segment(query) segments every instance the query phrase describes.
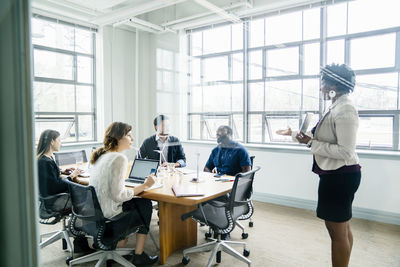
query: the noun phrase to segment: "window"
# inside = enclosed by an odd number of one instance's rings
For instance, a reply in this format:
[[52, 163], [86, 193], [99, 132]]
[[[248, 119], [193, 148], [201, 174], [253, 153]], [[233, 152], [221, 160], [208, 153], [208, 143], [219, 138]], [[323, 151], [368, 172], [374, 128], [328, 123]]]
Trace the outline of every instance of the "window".
[[399, 150], [400, 99], [399, 95], [400, 73], [400, 18], [396, 12], [400, 7], [400, 2], [396, 0], [388, 0], [380, 1], [364, 0], [335, 3], [327, 0], [328, 5], [317, 7], [304, 6], [303, 10], [286, 10], [278, 15], [269, 15], [264, 18], [250, 19], [238, 24], [218, 26], [214, 25], [212, 29], [188, 32], [190, 53], [189, 114], [189, 139], [209, 140], [215, 138], [215, 130], [218, 125], [227, 124], [237, 129], [238, 140], [249, 143], [284, 144], [297, 145], [290, 138], [276, 135], [276, 130], [288, 127], [298, 129], [307, 113], [314, 113], [312, 125], [317, 123], [326, 107], [319, 93], [320, 82], [319, 78], [320, 66], [333, 63], [349, 65], [356, 73], [356, 87], [351, 97], [359, 110], [360, 122], [358, 136], [358, 148], [392, 150]]
[[39, 16], [35, 16], [32, 20], [32, 33], [34, 76], [33, 90], [34, 98], [35, 128], [35, 135], [37, 140], [44, 129], [53, 129], [59, 131], [64, 142], [79, 142], [96, 140], [95, 85], [95, 31], [91, 29], [68, 23]]
[[[188, 119], [190, 123], [189, 131], [190, 139], [201, 140], [215, 140], [218, 126], [223, 125], [231, 125], [236, 140], [244, 141], [243, 112], [244, 102], [243, 104], [244, 90], [243, 85], [244, 69], [243, 46], [243, 24], [239, 24], [217, 27], [200, 32], [196, 32], [189, 35], [189, 37], [194, 46], [189, 47], [191, 51], [189, 81], [190, 85], [189, 98], [189, 108]], [[262, 75], [262, 54], [258, 54], [254, 64], [260, 79]], [[220, 40], [217, 45], [216, 40]]]

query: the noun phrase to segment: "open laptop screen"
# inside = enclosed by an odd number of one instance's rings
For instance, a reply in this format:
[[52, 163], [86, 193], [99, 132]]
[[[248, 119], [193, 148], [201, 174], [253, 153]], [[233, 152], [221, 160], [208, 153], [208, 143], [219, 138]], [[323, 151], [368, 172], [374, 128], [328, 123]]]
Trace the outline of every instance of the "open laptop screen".
[[143, 179], [143, 180], [153, 172], [155, 173], [158, 167], [159, 161], [155, 160], [141, 159], [135, 159], [135, 160], [132, 166], [129, 176], [129, 178], [139, 179]]

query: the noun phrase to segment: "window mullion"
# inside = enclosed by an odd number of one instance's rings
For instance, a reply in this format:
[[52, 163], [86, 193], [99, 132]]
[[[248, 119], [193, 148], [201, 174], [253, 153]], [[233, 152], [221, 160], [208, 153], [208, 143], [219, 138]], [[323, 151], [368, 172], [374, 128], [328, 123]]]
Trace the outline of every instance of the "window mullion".
[[249, 131], [248, 114], [249, 105], [248, 100], [248, 95], [249, 85], [248, 80], [249, 70], [248, 65], [248, 48], [249, 42], [248, 44], [249, 38], [249, 22], [248, 20], [243, 23], [242, 27], [243, 37], [243, 140], [245, 143], [249, 143], [248, 136]]
[[398, 114], [394, 114], [393, 120], [393, 149], [395, 150], [399, 150], [399, 118], [399, 114], [397, 113]]

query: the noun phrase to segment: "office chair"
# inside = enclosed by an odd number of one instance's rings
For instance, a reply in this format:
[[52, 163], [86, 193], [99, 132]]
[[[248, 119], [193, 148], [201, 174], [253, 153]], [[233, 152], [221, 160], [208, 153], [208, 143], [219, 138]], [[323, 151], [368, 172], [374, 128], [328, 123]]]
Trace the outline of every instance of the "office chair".
[[[93, 237], [94, 247], [99, 250], [95, 252], [70, 261], [68, 266], [71, 266], [97, 260], [96, 266], [101, 266], [109, 260], [115, 261], [124, 266], [134, 267], [134, 265], [123, 257], [121, 256], [133, 254], [133, 248], [116, 248], [118, 241], [123, 239], [127, 236], [132, 233], [132, 229], [126, 229], [126, 231], [117, 236], [112, 231], [112, 226], [129, 213], [124, 212], [111, 219], [104, 218], [94, 187], [81, 185], [71, 181], [67, 181], [71, 197], [72, 205], [72, 217], [70, 221], [69, 227], [72, 233], [77, 236], [82, 235], [88, 235]], [[139, 214], [137, 215], [138, 219], [134, 226], [133, 226], [136, 232], [143, 223]]]
[[76, 163], [76, 159], [82, 159], [83, 162], [87, 162], [87, 158], [85, 150], [78, 150], [80, 151], [61, 152], [56, 152], [54, 153], [55, 159], [56, 164], [59, 166], [63, 165], [74, 164]]
[[[235, 221], [235, 223], [242, 231], [242, 235], [241, 233], [242, 239], [247, 239], [248, 237], [248, 233], [245, 232], [245, 228], [244, 227], [239, 221], [240, 220], [245, 220], [249, 219], [249, 227], [253, 227], [255, 225], [254, 224], [251, 218], [254, 212], [254, 207], [252, 201], [250, 200], [247, 204], [247, 212], [238, 218], [239, 219]], [[212, 236], [212, 230], [213, 229], [209, 228], [208, 232], [205, 233], [206, 240]], [[253, 164], [255, 156], [250, 156], [251, 164], [251, 169], [253, 169]]]
[[[39, 245], [41, 249], [61, 239], [62, 239], [62, 247], [65, 251], [66, 248], [70, 253], [70, 256], [66, 260], [67, 263], [72, 259], [73, 255], [73, 249], [72, 245], [70, 241], [70, 233], [67, 227], [66, 220], [71, 212], [71, 208], [70, 195], [67, 193], [60, 193], [55, 195], [45, 197], [39, 196], [39, 214], [40, 220], [38, 221], [42, 224], [53, 225], [61, 221], [62, 221], [62, 229], [58, 231], [42, 234], [40, 236]], [[51, 236], [48, 238], [42, 242], [43, 238], [48, 237], [46, 236]]]
[[[239, 217], [238, 220], [235, 221], [235, 223], [242, 231], [242, 237], [243, 239], [247, 239], [248, 235], [249, 234], [245, 232], [245, 229], [244, 226], [238, 221], [243, 220], [248, 220], [249, 218], [249, 224], [248, 222], [249, 227], [253, 227], [254, 225], [252, 218], [251, 218], [254, 212], [254, 207], [252, 201], [250, 200], [247, 204], [247, 213]], [[251, 169], [253, 169], [253, 164], [255, 156], [250, 156], [251, 164]], [[251, 200], [251, 197], [250, 198]]]
[[[207, 267], [211, 266], [211, 265], [215, 256], [217, 263], [221, 263], [221, 251], [223, 251], [251, 266], [251, 261], [245, 258], [250, 255], [250, 251], [246, 247], [246, 243], [242, 242], [221, 240], [221, 234], [225, 234], [229, 233], [234, 229], [236, 220], [241, 216], [247, 212], [247, 206], [252, 193], [252, 185], [255, 173], [261, 168], [257, 166], [255, 169], [245, 173], [239, 173], [236, 175], [232, 190], [227, 201], [225, 202], [214, 200], [199, 204], [198, 209], [188, 213], [183, 214], [181, 218], [185, 220], [190, 217], [200, 223], [204, 223], [212, 228], [213, 232], [217, 234], [217, 239], [209, 238], [213, 241], [184, 250], [183, 253], [182, 264], [186, 265], [191, 261], [187, 254], [197, 252], [212, 251], [211, 255], [208, 262]], [[229, 245], [242, 245], [244, 249], [243, 252], [243, 256]]]

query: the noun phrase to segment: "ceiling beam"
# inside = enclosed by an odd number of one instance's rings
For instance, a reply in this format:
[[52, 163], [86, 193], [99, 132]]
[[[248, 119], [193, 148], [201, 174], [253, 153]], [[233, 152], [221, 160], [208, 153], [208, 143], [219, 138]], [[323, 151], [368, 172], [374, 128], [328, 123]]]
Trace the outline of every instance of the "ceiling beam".
[[[192, 20], [207, 16], [214, 14], [216, 14], [212, 11], [207, 11], [202, 13], [193, 15], [191, 16], [185, 17], [175, 20], [171, 21], [161, 24], [161, 26], [170, 26], [176, 24], [181, 23]], [[232, 4], [228, 6], [222, 7], [223, 10], [229, 10], [245, 6], [245, 7], [250, 8], [252, 8], [253, 7], [251, 3], [250, 2], [246, 0], [247, 1], [241, 1], [236, 3], [232, 3]]]
[[[48, 0], [46, 1], [54, 3], [60, 6], [66, 7], [92, 16], [98, 16], [102, 14], [92, 9], [79, 5], [73, 3], [68, 1], [62, 0]], [[35, 2], [34, 0], [33, 3]]]
[[139, 25], [141, 26], [141, 30], [148, 29], [150, 29], [147, 31], [154, 33], [158, 33], [169, 32], [176, 33], [178, 32], [174, 30], [167, 27], [157, 25], [147, 21], [134, 17], [126, 20], [121, 21], [113, 24], [114, 28], [115, 27], [122, 25], [126, 25], [128, 22], [130, 26], [135, 27], [132, 25]]
[[139, 24], [129, 21], [126, 22], [125, 21], [123, 25], [127, 25], [131, 27], [133, 27], [139, 30], [147, 32], [154, 33], [154, 34], [158, 33], [157, 31], [145, 26], [143, 26]]
[[118, 9], [110, 12], [106, 14], [98, 16], [91, 20], [92, 23], [100, 25], [104, 25], [111, 24], [134, 17], [138, 15], [146, 13], [173, 5], [186, 1], [187, 0], [155, 0], [149, 1], [143, 4], [139, 5], [135, 3]]
[[223, 9], [211, 3], [206, 0], [195, 0], [193, 1], [206, 8], [210, 10], [218, 15], [224, 19], [234, 23], [237, 23], [241, 21], [239, 17], [233, 14], [229, 13]]

